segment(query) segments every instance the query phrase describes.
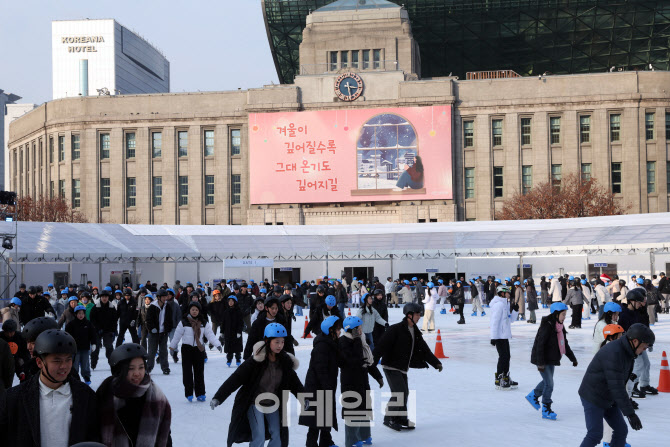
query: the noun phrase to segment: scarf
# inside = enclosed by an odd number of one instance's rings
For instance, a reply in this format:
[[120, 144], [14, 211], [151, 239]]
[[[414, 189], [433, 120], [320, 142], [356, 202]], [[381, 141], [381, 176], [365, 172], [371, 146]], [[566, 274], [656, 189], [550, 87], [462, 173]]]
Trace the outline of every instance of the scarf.
[[166, 397], [162, 392], [151, 380], [150, 376], [147, 374], [139, 385], [134, 385], [125, 380], [115, 377], [111, 379], [110, 392], [104, 394], [99, 402], [102, 443], [107, 446], [122, 447], [130, 447], [135, 440], [129, 440], [127, 435], [116, 413], [124, 408], [126, 399], [145, 396], [145, 400], [141, 415], [141, 421], [135, 447], [163, 447], [167, 446], [171, 422], [171, 409]]
[[[364, 366], [367, 367], [374, 365], [374, 357], [370, 347], [367, 343], [365, 337], [363, 333], [357, 338], [361, 338], [362, 347], [362, 351], [364, 362]], [[354, 336], [350, 333], [346, 331], [342, 331], [342, 336], [353, 340]]]
[[192, 316], [188, 314], [187, 318], [190, 324], [193, 331], [194, 341], [195, 339], [199, 351], [204, 352], [205, 348], [202, 343], [200, 335], [201, 331], [201, 324], [200, 320], [192, 318]]
[[558, 322], [556, 322], [555, 327], [557, 334], [559, 349], [561, 356], [565, 355], [566, 351], [565, 344], [565, 338], [563, 333], [563, 329], [564, 325]]

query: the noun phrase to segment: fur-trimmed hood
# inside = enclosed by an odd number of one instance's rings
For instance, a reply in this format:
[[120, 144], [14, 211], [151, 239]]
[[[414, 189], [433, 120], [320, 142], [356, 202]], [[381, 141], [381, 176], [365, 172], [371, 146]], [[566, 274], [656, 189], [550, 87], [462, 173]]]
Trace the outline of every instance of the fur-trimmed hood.
[[[265, 341], [263, 340], [254, 344], [253, 349], [253, 360], [259, 363], [264, 362], [266, 357], [265, 345]], [[291, 361], [293, 370], [298, 370], [299, 366], [299, 362], [297, 358], [293, 355], [283, 350], [282, 353], [286, 354]]]

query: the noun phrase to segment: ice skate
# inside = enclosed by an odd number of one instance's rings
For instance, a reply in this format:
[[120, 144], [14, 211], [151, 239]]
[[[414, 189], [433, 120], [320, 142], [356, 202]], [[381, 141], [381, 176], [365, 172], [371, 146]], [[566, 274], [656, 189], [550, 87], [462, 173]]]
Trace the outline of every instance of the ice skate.
[[540, 397], [536, 396], [534, 389], [524, 398], [537, 410], [538, 410], [542, 407], [541, 406], [539, 402], [539, 398]]
[[542, 413], [542, 418], [544, 419], [555, 420], [557, 419], [557, 415], [551, 408], [551, 404], [543, 404]]

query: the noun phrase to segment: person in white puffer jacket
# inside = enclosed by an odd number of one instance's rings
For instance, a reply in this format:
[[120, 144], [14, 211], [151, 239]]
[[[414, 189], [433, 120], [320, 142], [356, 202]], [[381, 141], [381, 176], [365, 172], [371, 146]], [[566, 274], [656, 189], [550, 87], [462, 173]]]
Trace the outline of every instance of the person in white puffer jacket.
[[373, 307], [372, 303], [374, 299], [374, 296], [368, 293], [364, 293], [361, 298], [361, 306], [356, 315], [362, 320], [362, 329], [367, 343], [372, 350], [374, 347], [373, 334], [375, 323], [377, 323], [383, 326], [387, 326], [387, 322], [380, 315], [377, 310]]
[[551, 282], [551, 285], [548, 293], [551, 298], [551, 302], [562, 302], [563, 299], [562, 294], [562, 287], [558, 279], [559, 278], [554, 278], [554, 276], [550, 274], [549, 278]]
[[511, 330], [511, 322], [516, 320], [518, 316], [518, 305], [515, 304], [510, 312], [510, 305], [508, 301], [511, 295], [509, 287], [504, 285], [498, 285], [496, 291], [497, 296], [492, 299], [490, 303], [490, 328], [491, 344], [496, 347], [499, 356], [495, 378], [496, 389], [506, 390], [511, 388], [515, 388], [518, 384], [511, 380], [509, 370], [511, 357], [510, 352], [509, 341], [512, 337]]
[[211, 324], [206, 320], [199, 301], [191, 301], [188, 305], [187, 314], [180, 322], [177, 327], [169, 349], [174, 352], [181, 339], [182, 367], [185, 396], [191, 403], [195, 391], [197, 400], [202, 402], [206, 401], [204, 376], [205, 346], [203, 341], [204, 337], [222, 353], [222, 347], [220, 342], [213, 332]]
[[435, 326], [434, 315], [435, 308], [438, 303], [440, 299], [438, 291], [433, 282], [427, 282], [427, 290], [425, 294], [425, 298], [421, 301], [424, 305], [423, 327], [423, 331], [431, 332], [435, 330]]

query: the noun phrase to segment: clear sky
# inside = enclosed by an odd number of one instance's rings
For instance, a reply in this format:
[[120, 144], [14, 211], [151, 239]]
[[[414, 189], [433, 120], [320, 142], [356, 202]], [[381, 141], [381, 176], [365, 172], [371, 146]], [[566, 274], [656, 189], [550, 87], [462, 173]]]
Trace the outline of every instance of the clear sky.
[[194, 0], [188, 1], [158, 0], [0, 0], [0, 89], [24, 97], [18, 102], [39, 104], [52, 99], [51, 56], [51, 20], [112, 18], [139, 34], [164, 53], [170, 62], [171, 92], [194, 91], [216, 91], [258, 87], [278, 81], [265, 30], [260, 0]]

